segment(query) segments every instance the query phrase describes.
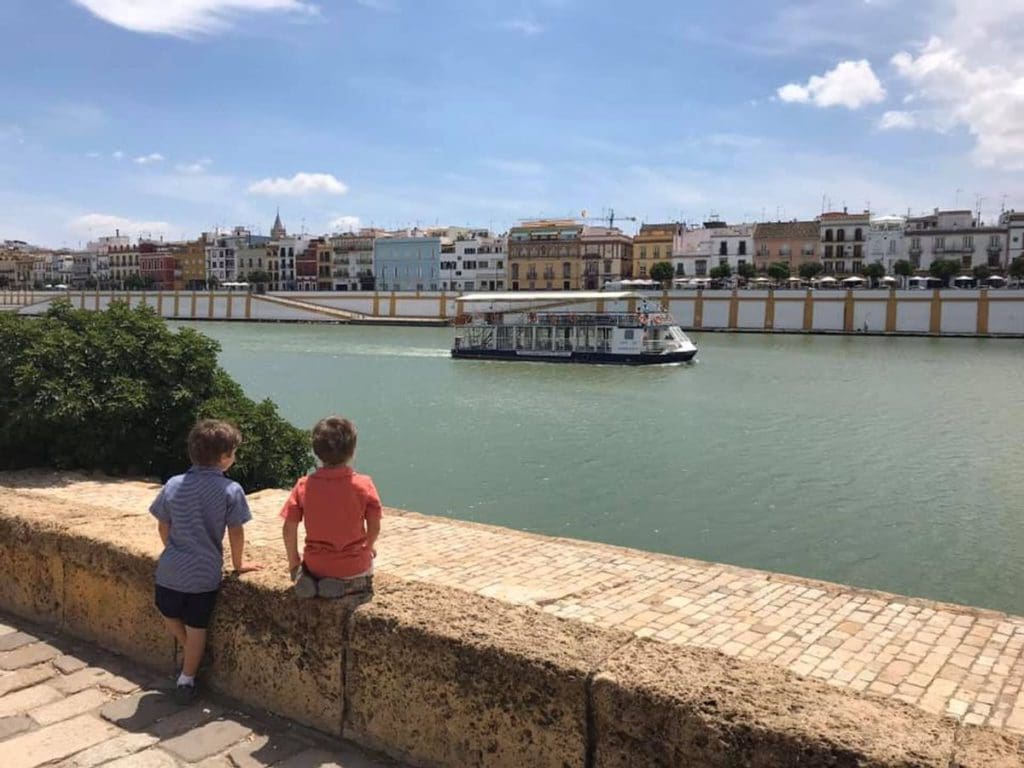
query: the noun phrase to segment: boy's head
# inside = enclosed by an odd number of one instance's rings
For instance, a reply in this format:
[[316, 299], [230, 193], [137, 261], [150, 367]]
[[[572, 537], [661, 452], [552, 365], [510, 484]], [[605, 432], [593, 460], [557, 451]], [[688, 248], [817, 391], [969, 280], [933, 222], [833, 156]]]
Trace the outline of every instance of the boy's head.
[[192, 427], [188, 437], [188, 453], [193, 464], [200, 466], [217, 466], [224, 470], [228, 469], [234, 462], [234, 454], [242, 440], [240, 431], [233, 425], [227, 422], [216, 420], [201, 420]]
[[355, 451], [357, 439], [357, 433], [355, 425], [347, 419], [335, 416], [331, 416], [320, 420], [312, 430], [312, 442], [313, 450], [318, 459], [326, 466], [337, 466], [347, 464], [352, 458]]

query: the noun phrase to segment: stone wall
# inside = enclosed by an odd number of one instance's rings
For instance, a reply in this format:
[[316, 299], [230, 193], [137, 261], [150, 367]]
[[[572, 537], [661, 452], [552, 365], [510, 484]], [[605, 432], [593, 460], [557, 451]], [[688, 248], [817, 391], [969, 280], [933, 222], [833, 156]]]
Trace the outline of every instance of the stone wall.
[[[657, 643], [445, 587], [378, 576], [376, 599], [363, 605], [295, 600], [280, 569], [226, 580], [212, 629], [206, 683], [235, 699], [423, 766], [723, 766], [1024, 766], [1018, 737], [931, 715], [900, 702], [851, 693], [774, 668], [699, 649]], [[175, 667], [175, 652], [151, 606], [152, 574], [159, 545], [149, 520], [141, 516], [117, 518], [78, 500], [42, 504], [36, 496], [7, 494], [0, 512], [0, 607], [98, 643], [166, 673]]]

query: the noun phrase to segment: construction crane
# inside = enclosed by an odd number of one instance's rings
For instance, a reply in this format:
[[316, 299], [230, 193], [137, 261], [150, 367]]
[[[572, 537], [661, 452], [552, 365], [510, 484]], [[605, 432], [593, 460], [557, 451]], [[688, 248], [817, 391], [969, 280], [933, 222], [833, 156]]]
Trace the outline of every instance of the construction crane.
[[581, 212], [581, 218], [586, 221], [607, 221], [609, 230], [610, 229], [614, 228], [615, 220], [637, 222], [639, 218], [631, 216], [621, 216], [617, 217], [614, 208], [610, 208], [607, 217], [589, 217], [586, 210]]

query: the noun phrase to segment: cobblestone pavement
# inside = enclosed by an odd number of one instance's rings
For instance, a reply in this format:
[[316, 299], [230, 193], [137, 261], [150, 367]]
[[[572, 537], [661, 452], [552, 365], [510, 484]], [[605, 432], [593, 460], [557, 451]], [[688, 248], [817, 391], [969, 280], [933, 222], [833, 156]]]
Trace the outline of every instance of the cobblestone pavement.
[[19, 620], [0, 614], [0, 752], [3, 768], [34, 768], [45, 765], [60, 768], [185, 768], [257, 768], [264, 765], [285, 768], [395, 768], [395, 763], [368, 756], [351, 746], [340, 749], [305, 730], [285, 722], [254, 717], [216, 701], [202, 700], [186, 708], [176, 705], [168, 692], [170, 680], [155, 680], [152, 674], [95, 648], [39, 632]]
[[[727, 654], [768, 662], [834, 685], [900, 699], [934, 713], [945, 713], [973, 724], [986, 724], [1024, 733], [1024, 617], [915, 599], [759, 571], [577, 541], [539, 536], [499, 528], [387, 510], [378, 549], [377, 570], [399, 577], [445, 585], [510, 602], [532, 605], [552, 614], [671, 643], [716, 648]], [[19, 491], [110, 507], [123, 515], [144, 514], [157, 486], [134, 482], [96, 482], [68, 475], [56, 484], [44, 474], [37, 480], [18, 478]], [[285, 565], [277, 514], [287, 493], [267, 490], [250, 498], [255, 518], [247, 533], [256, 553], [268, 566]]]

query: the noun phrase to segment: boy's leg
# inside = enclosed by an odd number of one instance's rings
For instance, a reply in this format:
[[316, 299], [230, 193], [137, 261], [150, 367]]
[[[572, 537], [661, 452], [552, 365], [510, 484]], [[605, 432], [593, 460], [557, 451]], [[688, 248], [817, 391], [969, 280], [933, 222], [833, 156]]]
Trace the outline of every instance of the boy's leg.
[[164, 620], [165, 626], [170, 634], [174, 637], [180, 647], [184, 648], [186, 644], [186, 628], [184, 623], [179, 619], [174, 619], [163, 616]]
[[195, 678], [205, 649], [207, 634], [207, 629], [203, 629], [185, 626], [186, 639], [183, 644], [184, 656], [182, 674], [190, 678]]

